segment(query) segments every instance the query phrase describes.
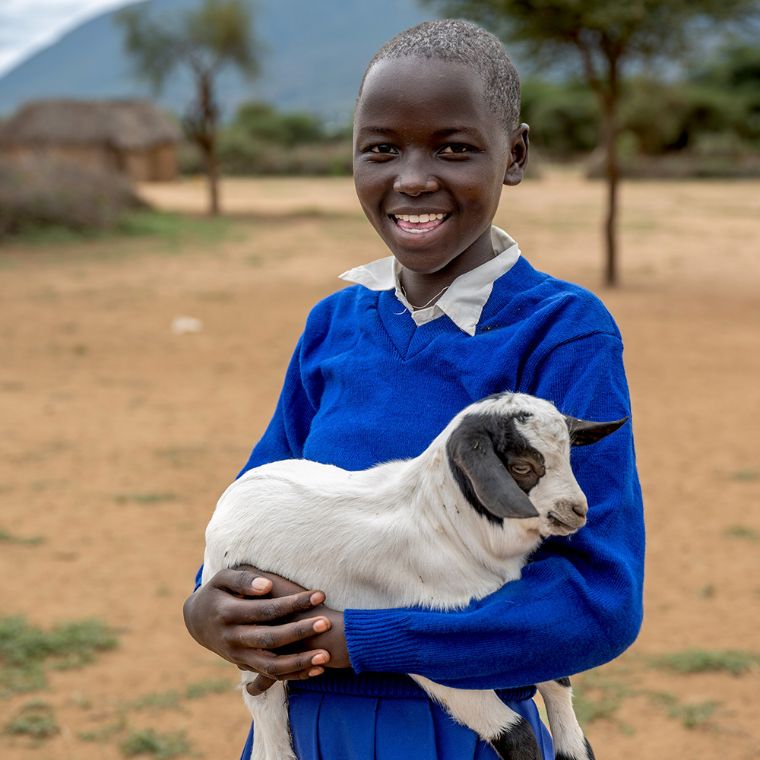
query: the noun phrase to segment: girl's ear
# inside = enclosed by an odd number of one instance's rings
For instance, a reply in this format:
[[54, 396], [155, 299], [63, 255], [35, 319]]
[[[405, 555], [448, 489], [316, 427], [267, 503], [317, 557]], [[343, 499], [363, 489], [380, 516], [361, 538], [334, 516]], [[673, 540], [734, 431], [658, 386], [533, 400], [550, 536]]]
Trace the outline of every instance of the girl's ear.
[[505, 173], [504, 184], [512, 186], [519, 184], [523, 178], [528, 159], [529, 145], [529, 126], [523, 123], [513, 130], [509, 137], [509, 162]]

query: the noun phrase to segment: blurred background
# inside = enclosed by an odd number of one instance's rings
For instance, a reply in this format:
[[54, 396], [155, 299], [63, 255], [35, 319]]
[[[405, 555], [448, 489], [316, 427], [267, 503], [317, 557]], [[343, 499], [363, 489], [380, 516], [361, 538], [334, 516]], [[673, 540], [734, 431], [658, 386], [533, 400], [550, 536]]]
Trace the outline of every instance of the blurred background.
[[398, 30], [440, 16], [473, 18], [503, 38], [523, 79], [523, 120], [531, 125], [531, 163], [525, 183], [505, 190], [496, 222], [510, 232], [534, 266], [592, 289], [605, 301], [623, 330], [649, 536], [644, 628], [637, 643], [618, 660], [576, 679], [576, 707], [599, 758], [760, 758], [760, 641], [760, 179], [760, 3], [755, 0], [477, 0], [450, 2], [327, 0], [4, 0], [0, 12], [0, 572], [0, 755], [4, 760], [239, 757], [247, 718], [235, 690], [236, 670], [193, 643], [182, 626], [181, 607], [203, 555], [203, 530], [219, 495], [236, 473], [270, 417], [289, 357], [311, 305], [340, 286], [339, 272], [387, 254], [360, 211], [351, 180], [351, 115], [361, 75], [375, 50]]

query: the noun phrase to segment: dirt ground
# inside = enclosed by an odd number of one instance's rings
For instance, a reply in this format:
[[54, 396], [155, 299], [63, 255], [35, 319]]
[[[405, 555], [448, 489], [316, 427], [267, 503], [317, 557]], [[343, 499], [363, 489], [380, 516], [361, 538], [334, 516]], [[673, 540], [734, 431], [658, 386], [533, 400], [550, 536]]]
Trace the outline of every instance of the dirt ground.
[[[311, 303], [341, 286], [335, 274], [385, 254], [354, 199], [350, 180], [229, 180], [222, 199], [232, 216], [221, 234], [118, 239], [0, 248], [0, 530], [15, 540], [0, 541], [0, 616], [20, 615], [45, 628], [64, 620], [94, 617], [117, 629], [118, 647], [82, 669], [48, 672], [48, 689], [0, 700], [0, 757], [6, 760], [115, 760], [131, 730], [185, 731], [192, 757], [238, 758], [248, 721], [234, 689], [235, 669], [193, 644], [181, 623], [181, 606], [202, 556], [203, 530], [219, 494], [234, 475], [269, 418], [291, 350]], [[602, 297], [619, 322], [624, 337], [648, 527], [646, 622], [637, 644], [619, 660], [579, 680], [583, 702], [597, 713], [585, 726], [600, 760], [672, 758], [742, 760], [760, 757], [758, 666], [738, 677], [722, 672], [678, 674], [655, 667], [655, 657], [690, 650], [760, 652], [760, 255], [760, 183], [636, 183], [623, 187], [621, 288], [601, 289], [600, 218], [604, 188], [565, 170], [505, 191], [498, 222], [510, 231], [535, 266], [589, 287]], [[61, 732], [45, 741], [1, 732], [26, 704], [40, 698], [51, 705]], [[200, 182], [144, 188], [145, 196], [164, 209], [201, 210], [205, 196]], [[230, 690], [176, 699], [192, 684], [216, 684], [227, 679]], [[175, 335], [171, 323], [182, 315], [202, 321], [201, 331]]]

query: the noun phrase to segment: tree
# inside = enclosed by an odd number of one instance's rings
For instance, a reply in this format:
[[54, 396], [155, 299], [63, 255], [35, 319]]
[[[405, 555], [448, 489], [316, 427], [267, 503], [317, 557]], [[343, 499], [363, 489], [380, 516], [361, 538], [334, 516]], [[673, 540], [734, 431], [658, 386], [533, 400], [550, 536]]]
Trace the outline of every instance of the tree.
[[205, 0], [199, 7], [171, 20], [150, 19], [143, 8], [131, 8], [119, 13], [118, 21], [124, 28], [126, 49], [134, 58], [139, 75], [160, 91], [166, 79], [176, 68], [183, 67], [189, 69], [195, 85], [195, 101], [188, 109], [183, 119], [183, 126], [187, 135], [200, 149], [208, 180], [210, 214], [219, 214], [219, 175], [217, 153], [217, 139], [219, 112], [215, 95], [216, 77], [225, 66], [234, 66], [251, 78], [259, 72], [259, 58], [251, 32], [250, 4], [243, 0]]
[[605, 283], [610, 286], [618, 284], [616, 226], [620, 172], [617, 150], [622, 77], [626, 68], [648, 59], [671, 59], [685, 54], [696, 41], [704, 42], [708, 23], [710, 34], [715, 34], [717, 23], [736, 22], [756, 16], [760, 7], [758, 0], [596, 0], [425, 0], [430, 4], [439, 6], [447, 15], [468, 17], [483, 23], [504, 39], [526, 46], [528, 51], [543, 60], [566, 60], [566, 54], [571, 51], [580, 63], [584, 79], [595, 94], [600, 107], [607, 188], [607, 208], [604, 230], [606, 249]]

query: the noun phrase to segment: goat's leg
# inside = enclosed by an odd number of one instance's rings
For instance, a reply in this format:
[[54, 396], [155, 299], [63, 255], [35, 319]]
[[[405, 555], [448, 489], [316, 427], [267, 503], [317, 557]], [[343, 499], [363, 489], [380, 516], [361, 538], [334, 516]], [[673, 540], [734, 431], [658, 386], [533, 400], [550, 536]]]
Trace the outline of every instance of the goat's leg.
[[525, 719], [502, 702], [493, 690], [472, 690], [456, 689], [440, 685], [421, 676], [411, 675], [413, 679], [435, 700], [440, 703], [455, 720], [473, 730], [483, 739], [489, 742], [502, 760], [542, 760], [537, 741], [532, 729]]
[[291, 745], [286, 688], [283, 682], [277, 681], [262, 694], [253, 697], [246, 691], [245, 684], [251, 679], [249, 674], [243, 674], [243, 699], [252, 716], [254, 724], [254, 741], [251, 760], [297, 760]]
[[545, 704], [556, 755], [556, 760], [595, 760], [594, 753], [579, 724], [572, 706], [572, 690], [569, 678], [564, 678], [554, 681], [544, 682], [537, 685]]

